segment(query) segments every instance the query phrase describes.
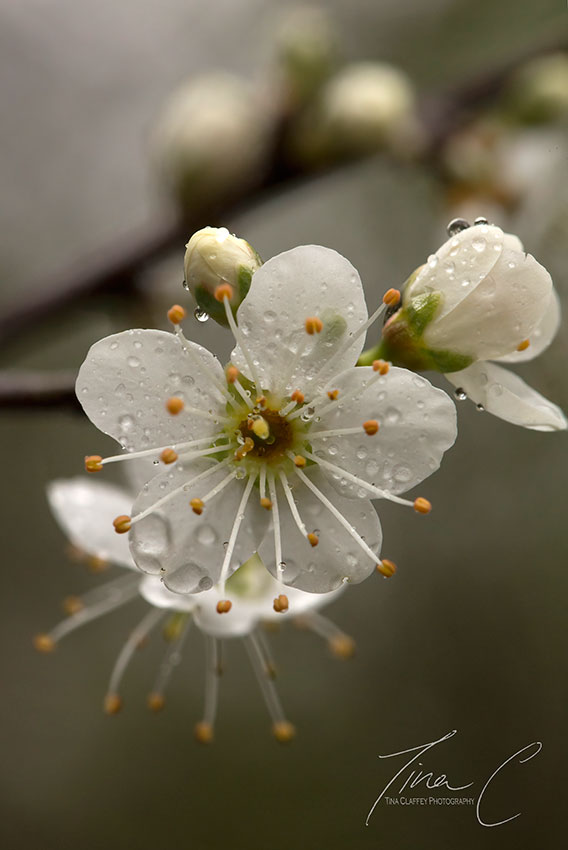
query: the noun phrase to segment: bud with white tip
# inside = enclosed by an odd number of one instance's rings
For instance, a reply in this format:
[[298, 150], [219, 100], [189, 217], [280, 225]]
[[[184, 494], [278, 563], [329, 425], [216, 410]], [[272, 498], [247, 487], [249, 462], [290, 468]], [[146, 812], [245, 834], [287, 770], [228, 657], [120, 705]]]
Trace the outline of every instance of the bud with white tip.
[[205, 227], [194, 234], [186, 245], [184, 267], [186, 286], [194, 297], [200, 309], [221, 324], [227, 326], [227, 320], [224, 305], [215, 296], [216, 289], [223, 284], [229, 284], [232, 291], [230, 304], [234, 314], [248, 292], [253, 274], [262, 264], [261, 258], [248, 242], [231, 234], [226, 228]]
[[282, 81], [291, 107], [303, 103], [315, 94], [331, 74], [335, 67], [338, 53], [336, 28], [330, 14], [324, 8], [308, 5], [299, 5], [286, 10], [276, 28], [276, 46]]
[[504, 95], [506, 104], [513, 116], [524, 123], [540, 123], [566, 118], [568, 114], [568, 55], [564, 53], [557, 53], [533, 59], [520, 68], [512, 77]]

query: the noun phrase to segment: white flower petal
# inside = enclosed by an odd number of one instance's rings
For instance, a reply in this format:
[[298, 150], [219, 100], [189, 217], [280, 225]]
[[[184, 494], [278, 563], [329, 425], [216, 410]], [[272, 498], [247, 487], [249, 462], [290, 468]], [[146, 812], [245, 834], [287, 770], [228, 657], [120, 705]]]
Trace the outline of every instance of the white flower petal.
[[[208, 590], [219, 580], [226, 549], [225, 545], [229, 540], [246, 482], [235, 479], [205, 506], [202, 515], [195, 515], [189, 504], [191, 499], [203, 497], [227, 476], [227, 467], [222, 467], [186, 490], [182, 489], [157, 510], [133, 525], [129, 536], [132, 555], [137, 565], [142, 571], [163, 576], [167, 588], [178, 593], [192, 593]], [[164, 471], [145, 485], [133, 508], [133, 517], [212, 466], [206, 459], [187, 463], [180, 459], [172, 470]], [[252, 493], [247, 507], [230, 563], [229, 575], [253, 554], [264, 533], [268, 521], [267, 512], [259, 506], [258, 499]]]
[[127, 535], [118, 535], [115, 531], [112, 523], [117, 516], [130, 514], [133, 498], [127, 491], [110, 483], [88, 479], [84, 477], [55, 480], [48, 485], [47, 493], [50, 506], [57, 521], [73, 545], [91, 555], [119, 565], [135, 569], [128, 545]]
[[[227, 613], [219, 614], [216, 609], [217, 602], [222, 598], [213, 590], [212, 590], [204, 594], [199, 594], [197, 607], [194, 615], [195, 623], [203, 632], [214, 637], [222, 638], [241, 637], [251, 632], [258, 623], [260, 615], [253, 609], [234, 601], [231, 610]], [[225, 595], [224, 599], [231, 599], [230, 595]]]
[[91, 347], [78, 375], [76, 389], [79, 400], [90, 419], [98, 428], [116, 439], [129, 450], [150, 448], [154, 445], [161, 446], [205, 436], [218, 430], [211, 420], [193, 414], [186, 409], [177, 415], [169, 414], [165, 406], [168, 397], [179, 396], [189, 406], [216, 413], [223, 411], [224, 403], [221, 393], [212, 385], [210, 375], [212, 371], [223, 383], [224, 373], [216, 358], [205, 349], [193, 343], [189, 343], [193, 354], [189, 353], [173, 333], [155, 330], [131, 330], [101, 339]]
[[194, 610], [196, 606], [198, 597], [195, 595], [174, 593], [168, 590], [158, 576], [148, 575], [142, 577], [139, 589], [141, 595], [148, 603], [156, 607], [179, 612], [190, 612]]
[[492, 358], [499, 362], [504, 363], [517, 363], [532, 360], [543, 352], [551, 343], [559, 328], [561, 320], [561, 309], [560, 300], [556, 291], [552, 289], [547, 309], [539, 324], [530, 334], [530, 343], [529, 347], [522, 351], [517, 351], [499, 358]]
[[[499, 227], [484, 225], [475, 225], [448, 239], [435, 254], [429, 259], [415, 279], [404, 292], [404, 303], [415, 296], [439, 290], [443, 295], [443, 302], [436, 317], [436, 321], [442, 319], [474, 291], [479, 284], [491, 271], [501, 255], [505, 235]], [[468, 281], [468, 285], [464, 285], [464, 281]]]
[[[318, 380], [317, 374], [333, 353], [368, 317], [362, 285], [356, 269], [343, 257], [333, 250], [319, 246], [301, 246], [270, 259], [253, 276], [250, 291], [238, 310], [237, 317], [251, 358], [258, 363], [256, 367], [264, 389], [299, 390], [310, 396], [329, 379], [329, 374]], [[364, 334], [335, 362], [334, 371], [340, 371], [355, 363], [364, 346]], [[322, 320], [324, 327], [320, 334], [306, 335], [304, 319], [315, 316]], [[232, 353], [232, 361], [246, 376], [251, 377], [244, 355], [238, 345]], [[294, 367], [295, 355], [298, 345], [306, 345], [303, 354]]]
[[568, 425], [566, 418], [561, 409], [527, 385], [519, 376], [495, 364], [483, 361], [474, 364], [466, 369], [455, 373], [449, 373], [445, 376], [457, 387], [461, 387], [472, 401], [483, 406], [485, 410], [507, 421], [533, 430], [546, 431], [565, 430]]
[[463, 352], [481, 360], [491, 359], [511, 352], [523, 340], [530, 337], [547, 310], [552, 289], [552, 281], [546, 269], [536, 261], [534, 257], [504, 248], [492, 270], [478, 286], [458, 305], [442, 319], [436, 319], [425, 329], [424, 340], [429, 347], [438, 349]]
[[[314, 454], [379, 488], [396, 494], [411, 489], [439, 468], [444, 453], [454, 442], [457, 434], [455, 405], [446, 393], [434, 387], [424, 378], [404, 369], [391, 367], [388, 373], [377, 380], [377, 374], [369, 367], [357, 367], [346, 371], [335, 378], [328, 387], [339, 390], [339, 402], [312, 427], [313, 432], [362, 426], [366, 420], [376, 420], [379, 424], [379, 432], [369, 437], [362, 429], [360, 435], [313, 438], [312, 443]], [[366, 499], [370, 497], [369, 492], [336, 473], [322, 467], [322, 471], [336, 489], [346, 497]], [[344, 404], [340, 403], [342, 395], [349, 396]], [[350, 397], [357, 390], [355, 397]]]
[[[278, 502], [284, 567], [282, 573], [282, 582], [288, 586], [312, 593], [325, 593], [339, 589], [347, 578], [351, 583], [359, 583], [370, 575], [376, 567], [382, 539], [380, 523], [371, 501], [365, 500], [356, 501], [339, 496], [317, 469], [313, 468], [308, 471], [308, 476], [318, 488], [331, 502], [377, 556], [376, 560], [371, 559], [349, 532], [306, 485], [297, 478], [293, 483], [293, 495], [300, 515], [308, 531], [316, 533], [319, 539], [318, 545], [313, 547], [297, 527], [284, 494], [279, 487]], [[272, 575], [278, 576], [273, 536], [267, 533], [258, 552]]]

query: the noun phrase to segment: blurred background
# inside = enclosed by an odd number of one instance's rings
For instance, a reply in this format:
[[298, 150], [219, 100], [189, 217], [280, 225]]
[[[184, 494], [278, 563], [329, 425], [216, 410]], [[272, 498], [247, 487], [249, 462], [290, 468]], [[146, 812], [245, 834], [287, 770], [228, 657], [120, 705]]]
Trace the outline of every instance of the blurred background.
[[[397, 286], [445, 240], [445, 224], [455, 215], [484, 216], [519, 233], [527, 249], [550, 269], [567, 311], [568, 161], [565, 3], [471, 0], [335, 0], [292, 20], [277, 0], [124, 0], [119, 4], [104, 0], [0, 0], [1, 179], [0, 224], [0, 367], [25, 371], [30, 393], [4, 370], [0, 382], [3, 465], [3, 635], [2, 810], [0, 830], [6, 848], [219, 848], [307, 848], [556, 847], [565, 830], [558, 800], [564, 773], [567, 686], [565, 492], [568, 469], [565, 435], [523, 431], [458, 401], [460, 437], [437, 474], [420, 489], [436, 506], [428, 520], [391, 505], [378, 505], [385, 535], [384, 555], [399, 564], [397, 576], [355, 586], [325, 612], [358, 642], [354, 659], [338, 662], [319, 639], [288, 624], [269, 636], [279, 668], [278, 689], [299, 737], [282, 748], [269, 735], [269, 720], [241, 644], [228, 645], [215, 744], [201, 748], [192, 737], [202, 707], [203, 646], [197, 630], [191, 635], [161, 715], [150, 715], [144, 703], [163, 649], [156, 638], [136, 656], [124, 684], [124, 712], [109, 718], [100, 710], [113, 662], [145, 606], [139, 601], [75, 633], [47, 658], [33, 652], [32, 637], [60, 619], [62, 597], [84, 592], [102, 580], [66, 556], [66, 542], [50, 513], [44, 491], [49, 480], [81, 474], [84, 454], [115, 451], [71, 402], [68, 375], [76, 371], [91, 344], [103, 335], [134, 326], [166, 327], [165, 309], [183, 298], [183, 247], [193, 228], [222, 224], [249, 240], [264, 258], [302, 243], [327, 244], [347, 256], [361, 273], [369, 306], [390, 286]], [[394, 771], [377, 757], [439, 738], [454, 728], [460, 733], [426, 763], [461, 784], [476, 779], [478, 790], [501, 762], [533, 740], [543, 741], [542, 753], [496, 786], [490, 817], [523, 816], [495, 830], [479, 827], [473, 807], [378, 808], [366, 829], [366, 813]], [[189, 164], [181, 155], [167, 101], [178, 86], [219, 70], [240, 76], [246, 108], [226, 138], [239, 140], [239, 157], [226, 146], [219, 154], [227, 170], [219, 184], [207, 156], [215, 154], [196, 95], [192, 144], [204, 143]], [[358, 96], [341, 94], [335, 75], [364, 60], [397, 68], [390, 104], [377, 124], [351, 109]], [[523, 378], [567, 410], [568, 332], [565, 325], [547, 354], [522, 369]], [[185, 333], [227, 358], [231, 342], [222, 328], [190, 318]], [[206, 90], [230, 119], [225, 82]], [[526, 69], [528, 56], [551, 55], [555, 63]], [[44, 392], [41, 372], [57, 374], [55, 393]], [[81, 297], [61, 297], [75, 285]]]

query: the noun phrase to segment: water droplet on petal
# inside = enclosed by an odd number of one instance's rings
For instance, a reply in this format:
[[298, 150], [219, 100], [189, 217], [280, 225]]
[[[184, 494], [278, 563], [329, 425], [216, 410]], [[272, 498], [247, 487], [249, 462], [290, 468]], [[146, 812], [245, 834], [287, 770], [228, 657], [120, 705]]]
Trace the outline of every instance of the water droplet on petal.
[[203, 323], [209, 320], [209, 315], [204, 309], [203, 311], [200, 307], [196, 307], [194, 311], [194, 316], [197, 321]]
[[455, 389], [454, 394], [456, 399], [460, 401], [465, 401], [467, 398], [467, 394], [463, 388], [459, 387]]
[[448, 224], [447, 229], [448, 236], [452, 237], [466, 229], [467, 229], [471, 226], [467, 220], [460, 218], [455, 218]]

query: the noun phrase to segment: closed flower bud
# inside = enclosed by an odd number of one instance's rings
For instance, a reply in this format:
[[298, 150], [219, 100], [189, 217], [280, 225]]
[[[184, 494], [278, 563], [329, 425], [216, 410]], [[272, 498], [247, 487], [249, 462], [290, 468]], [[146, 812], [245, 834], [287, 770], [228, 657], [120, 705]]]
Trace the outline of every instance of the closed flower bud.
[[154, 157], [160, 177], [185, 211], [191, 211], [204, 203], [210, 206], [220, 199], [231, 198], [257, 180], [262, 170], [265, 154], [268, 125], [258, 96], [251, 86], [237, 77], [226, 73], [215, 73], [190, 81], [171, 96], [158, 123], [154, 136]]
[[291, 107], [301, 104], [314, 95], [330, 75], [335, 66], [338, 52], [336, 29], [329, 13], [322, 8], [306, 5], [302, 5], [287, 9], [276, 31], [276, 50], [284, 91]]
[[217, 298], [215, 294], [219, 287], [228, 284], [227, 293], [234, 313], [248, 292], [254, 272], [263, 264], [256, 251], [244, 240], [233, 235], [225, 228], [206, 227], [196, 232], [187, 243], [184, 264], [184, 269], [186, 284], [200, 308], [222, 325], [227, 326], [226, 312], [223, 302]]
[[383, 333], [383, 355], [397, 363], [413, 369], [432, 369], [443, 372], [457, 372], [477, 361], [502, 357], [515, 351], [538, 327], [551, 303], [552, 283], [549, 273], [530, 254], [526, 254], [518, 238], [486, 223], [469, 226], [463, 221], [463, 229], [454, 233], [428, 261], [411, 276], [404, 289], [401, 309], [386, 323]]
[[561, 119], [568, 115], [568, 56], [564, 52], [540, 57], [527, 63], [514, 74], [505, 93], [506, 105], [511, 113], [520, 121], [533, 124]]

